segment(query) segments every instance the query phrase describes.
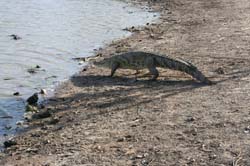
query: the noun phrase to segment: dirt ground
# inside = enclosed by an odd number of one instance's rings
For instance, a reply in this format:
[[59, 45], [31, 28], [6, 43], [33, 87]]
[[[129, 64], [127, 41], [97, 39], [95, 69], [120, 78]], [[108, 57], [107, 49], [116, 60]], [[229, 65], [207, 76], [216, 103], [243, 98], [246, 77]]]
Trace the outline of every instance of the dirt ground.
[[17, 145], [6, 149], [4, 153], [0, 153], [1, 158], [0, 165], [12, 166], [17, 165], [47, 166], [104, 165], [122, 165], [126, 166], [133, 165], [168, 166], [172, 165], [181, 166], [187, 165], [196, 166], [250, 166], [250, 46], [250, 0], [245, 0], [152, 0], [144, 1], [154, 10], [162, 13], [158, 23], [132, 29], [134, 33], [131, 37], [114, 42], [99, 52], [104, 56], [109, 56], [115, 53], [133, 50], [147, 51], [169, 55], [174, 58], [180, 58], [192, 62], [207, 76], [217, 84], [210, 86], [202, 85], [183, 73], [166, 70], [161, 70], [158, 82], [147, 81], [148, 78], [142, 78], [135, 82], [132, 70], [119, 70], [114, 78], [107, 77], [110, 71], [97, 68], [90, 68], [86, 71], [80, 73], [59, 88], [55, 97], [49, 101], [45, 108], [54, 112], [52, 117], [31, 122], [31, 129], [16, 137]]

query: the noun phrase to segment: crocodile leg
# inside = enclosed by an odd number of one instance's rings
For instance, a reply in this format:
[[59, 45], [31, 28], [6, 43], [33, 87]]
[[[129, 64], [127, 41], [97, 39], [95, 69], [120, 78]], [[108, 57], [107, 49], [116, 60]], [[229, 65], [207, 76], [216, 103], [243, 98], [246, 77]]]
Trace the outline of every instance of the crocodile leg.
[[156, 80], [159, 75], [159, 73], [155, 66], [152, 66], [148, 68], [150, 73], [153, 75], [152, 79], [150, 80]]
[[135, 82], [137, 80], [138, 76], [139, 73], [140, 75], [140, 71], [137, 69], [136, 68], [136, 73], [134, 73], [135, 77]]
[[111, 75], [110, 76], [112, 77], [117, 69], [119, 68], [119, 63], [112, 63], [111, 70]]
[[147, 60], [146, 63], [148, 69], [151, 75], [153, 75], [152, 79], [150, 80], [156, 80], [159, 75], [159, 73], [157, 69], [155, 63], [156, 65], [155, 59], [153, 58], [151, 58]]

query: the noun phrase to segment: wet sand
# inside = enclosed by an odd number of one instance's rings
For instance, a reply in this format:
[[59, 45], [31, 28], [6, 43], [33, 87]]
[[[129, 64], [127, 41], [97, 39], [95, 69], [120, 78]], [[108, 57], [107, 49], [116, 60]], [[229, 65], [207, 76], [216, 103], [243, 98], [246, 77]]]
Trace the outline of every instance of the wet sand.
[[0, 165], [118, 165], [153, 165], [157, 166], [174, 165], [250, 165], [250, 121], [249, 117], [250, 81], [249, 75], [250, 67], [249, 47], [250, 39], [249, 19], [250, 13], [250, 2], [246, 0], [240, 0], [236, 2], [232, 0], [209, 1], [205, 0], [176, 0], [168, 2], [161, 0], [149, 1], [145, 0], [137, 3], [146, 3], [156, 11], [161, 12], [161, 16], [158, 23], [149, 25], [145, 27], [132, 28], [133, 35], [125, 39], [115, 41], [96, 54], [107, 57], [120, 52], [136, 50], [166, 54], [174, 58], [180, 58], [192, 62], [207, 76], [216, 84], [209, 87], [198, 83], [187, 75], [179, 72], [167, 70], [160, 70], [160, 78], [156, 82], [149, 81], [144, 77], [134, 82], [134, 71], [126, 70], [119, 70], [113, 78], [108, 77], [110, 70], [92, 67], [76, 75], [69, 81], [59, 87], [55, 97], [49, 101], [44, 110], [48, 110], [53, 113], [51, 117], [30, 122], [30, 129], [14, 139], [18, 144], [5, 149], [5, 153], [1, 153], [1, 160]]

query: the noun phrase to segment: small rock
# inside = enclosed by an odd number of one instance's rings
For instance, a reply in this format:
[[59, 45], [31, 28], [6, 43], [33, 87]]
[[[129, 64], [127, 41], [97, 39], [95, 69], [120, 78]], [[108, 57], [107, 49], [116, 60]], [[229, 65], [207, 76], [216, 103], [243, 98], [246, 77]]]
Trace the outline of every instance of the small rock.
[[191, 116], [187, 117], [185, 121], [187, 122], [191, 122], [195, 121], [195, 118]]
[[38, 93], [35, 93], [27, 99], [27, 102], [31, 105], [37, 104], [39, 98], [38, 97]]
[[15, 34], [11, 34], [13, 35], [9, 35], [15, 40], [20, 40], [21, 38], [21, 37]]
[[23, 116], [25, 120], [30, 121], [31, 121], [33, 113], [31, 112], [26, 112], [26, 114], [25, 112]]
[[10, 147], [14, 145], [17, 145], [17, 142], [11, 139], [4, 142], [4, 147], [6, 148]]
[[216, 69], [215, 72], [219, 74], [225, 74], [225, 73], [222, 67], [220, 67]]
[[31, 74], [33, 74], [37, 73], [37, 70], [33, 68], [29, 68], [31, 69], [27, 69], [27, 72]]
[[45, 105], [44, 104], [40, 104], [40, 109], [44, 109], [45, 107]]
[[47, 91], [45, 89], [41, 89], [40, 92], [40, 94], [45, 95], [47, 94]]
[[40, 137], [42, 136], [38, 133], [31, 133], [31, 137]]
[[40, 128], [42, 129], [40, 130], [48, 130], [48, 126], [44, 126]]
[[52, 115], [49, 110], [44, 110], [46, 111], [41, 111], [32, 115], [32, 119], [41, 119], [49, 117]]
[[142, 155], [137, 155], [136, 157], [137, 159], [141, 159], [145, 157]]
[[250, 126], [247, 126], [244, 130], [245, 135], [246, 134], [250, 133]]
[[36, 65], [37, 70], [38, 68], [42, 68], [40, 67], [42, 66]]
[[127, 155], [134, 155], [136, 152], [136, 150], [134, 149], [130, 149], [124, 154]]
[[137, 158], [135, 156], [131, 156], [130, 159], [131, 160], [135, 160]]
[[119, 138], [118, 137], [117, 142], [123, 142], [124, 140], [124, 138]]
[[61, 124], [60, 126], [56, 126], [53, 130], [54, 131], [62, 130], [63, 128], [63, 126]]
[[144, 157], [148, 157], [149, 155], [149, 153], [144, 153], [143, 155]]
[[49, 124], [57, 124], [59, 122], [59, 118], [57, 117], [53, 117], [49, 122]]
[[13, 93], [14, 96], [19, 96], [21, 94], [18, 92]]
[[50, 140], [45, 140], [44, 139], [43, 144], [45, 144], [45, 145], [50, 143]]
[[30, 148], [26, 149], [26, 152], [31, 153], [37, 153], [38, 151], [38, 149], [36, 148]]
[[141, 162], [142, 165], [145, 166], [149, 164], [149, 163], [150, 162], [145, 159], [144, 158]]
[[28, 105], [30, 104], [26, 105], [26, 110], [24, 111], [29, 112], [39, 112], [38, 108], [36, 106]]
[[17, 120], [16, 125], [21, 126], [24, 124], [24, 121], [18, 121]]

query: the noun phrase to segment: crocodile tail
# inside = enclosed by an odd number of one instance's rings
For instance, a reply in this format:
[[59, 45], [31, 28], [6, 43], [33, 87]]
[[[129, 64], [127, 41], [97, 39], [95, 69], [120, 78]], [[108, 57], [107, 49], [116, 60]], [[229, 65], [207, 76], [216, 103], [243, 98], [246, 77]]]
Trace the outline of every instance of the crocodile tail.
[[197, 69], [194, 65], [189, 62], [188, 62], [181, 60], [175, 60], [168, 57], [161, 57], [157, 62], [159, 67], [173, 69], [171, 70], [176, 70], [184, 72], [190, 75], [197, 80], [203, 83], [209, 84], [213, 84], [212, 83], [209, 79], [205, 77], [203, 73]]

